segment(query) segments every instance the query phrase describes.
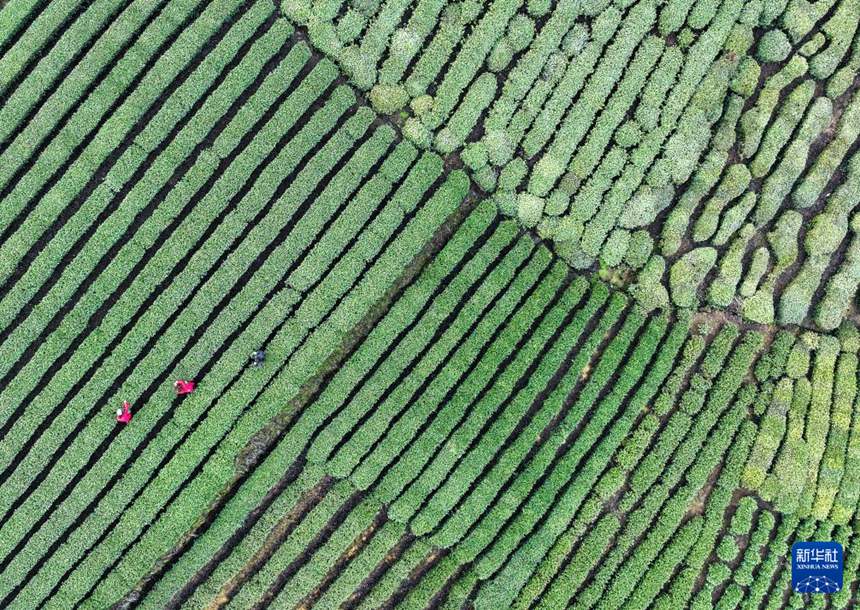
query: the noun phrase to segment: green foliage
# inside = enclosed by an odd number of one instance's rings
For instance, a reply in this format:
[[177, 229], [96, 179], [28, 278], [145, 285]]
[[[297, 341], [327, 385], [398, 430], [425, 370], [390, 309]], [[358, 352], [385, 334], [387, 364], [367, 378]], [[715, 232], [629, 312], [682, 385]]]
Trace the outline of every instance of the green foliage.
[[471, 170], [476, 171], [487, 165], [488, 161], [488, 154], [485, 145], [481, 142], [474, 142], [466, 145], [460, 156], [464, 164]]
[[839, 69], [828, 79], [827, 84], [826, 93], [829, 97], [834, 98], [838, 97], [847, 91], [853, 82], [853, 74], [851, 70], [848, 66], [844, 66]]
[[496, 170], [491, 165], [485, 165], [475, 172], [476, 173], [472, 176], [477, 186], [486, 192], [491, 192], [495, 189], [498, 175]]
[[497, 187], [500, 189], [512, 191], [518, 187], [527, 174], [528, 169], [524, 161], [518, 157], [509, 162], [500, 173], [498, 178]]
[[492, 49], [487, 59], [487, 66], [490, 71], [495, 72], [500, 72], [506, 69], [509, 65], [513, 58], [515, 51], [507, 37], [498, 40]]
[[663, 279], [665, 272], [665, 260], [659, 256], [652, 256], [639, 273], [637, 283], [631, 286], [631, 293], [638, 304], [644, 311], [649, 312], [653, 310], [666, 307], [669, 303], [669, 294], [663, 283]]
[[627, 205], [619, 217], [618, 224], [625, 228], [637, 228], [651, 223], [661, 211], [671, 204], [675, 190], [670, 186], [657, 189], [646, 186], [639, 191]]
[[414, 114], [419, 117], [427, 115], [433, 111], [433, 98], [429, 95], [422, 95], [412, 99], [410, 106]]
[[580, 54], [584, 49], [590, 38], [590, 32], [588, 26], [584, 23], [575, 23], [571, 29], [565, 34], [561, 42], [561, 49], [570, 57], [574, 57]]
[[830, 515], [845, 471], [846, 462], [845, 455], [852, 423], [852, 415], [857, 388], [856, 376], [858, 360], [855, 354], [843, 352], [838, 358], [835, 376], [836, 380], [830, 414], [830, 425], [818, 480], [816, 495], [812, 507], [812, 515], [816, 518], [824, 519]]
[[724, 307], [729, 306], [735, 297], [735, 293], [743, 271], [742, 265], [747, 243], [753, 232], [751, 226], [735, 239], [720, 262], [719, 273], [709, 286], [708, 299], [711, 304]]
[[704, 247], [690, 251], [675, 262], [671, 268], [669, 280], [671, 288], [672, 299], [675, 304], [681, 307], [691, 307], [695, 305], [698, 299], [697, 295], [699, 287], [707, 274], [716, 262], [717, 252], [714, 248]]
[[623, 229], [617, 228], [610, 233], [605, 243], [601, 252], [601, 260], [603, 264], [609, 267], [614, 267], [620, 264], [629, 248], [630, 242], [630, 233]]
[[403, 86], [393, 85], [376, 84], [371, 90], [368, 97], [375, 110], [383, 114], [393, 114], [398, 112], [405, 107], [408, 101], [408, 96]]
[[[643, 89], [635, 114], [635, 118], [645, 132], [651, 131], [657, 127], [659, 121], [660, 109], [667, 94], [674, 83], [678, 73], [683, 65], [683, 53], [675, 47], [667, 47], [664, 52], [657, 66]], [[661, 14], [661, 18], [666, 13], [665, 9]]]
[[526, 15], [518, 14], [513, 17], [509, 23], [506, 35], [506, 38], [514, 52], [518, 53], [528, 48], [534, 37], [535, 33], [535, 26], [533, 20]]
[[[851, 553], [860, 491], [860, 429], [857, 424], [858, 331], [850, 318], [860, 283], [858, 98], [851, 88], [860, 65], [856, 2], [563, 0], [284, 2], [217, 0], [145, 4], [9, 1], [0, 12], [0, 227], [2, 419], [0, 553], [5, 559], [0, 597], [7, 606], [110, 607], [156, 565], [164, 565], [135, 602], [147, 607], [231, 605], [462, 607], [704, 608], [777, 607], [789, 585], [783, 561], [794, 539], [837, 538], [847, 547], [846, 582], [854, 582], [860, 560]], [[164, 379], [196, 376], [198, 392], [175, 403]], [[117, 430], [109, 406], [128, 397], [135, 421]], [[269, 355], [265, 367], [248, 369], [247, 353], [264, 345]], [[829, 603], [846, 607], [852, 586]], [[776, 321], [787, 328], [743, 329]]]
[[766, 411], [761, 420], [757, 437], [743, 475], [743, 484], [750, 489], [756, 490], [761, 488], [769, 471], [780, 446], [786, 430], [786, 419], [792, 400], [793, 385], [790, 379], [782, 378], [775, 388]]
[[[844, 159], [850, 145], [860, 134], [860, 96], [855, 95], [840, 118], [836, 135], [816, 158], [811, 169], [797, 186], [791, 196], [799, 207], [809, 207], [815, 204], [828, 182]], [[853, 158], [848, 166], [849, 179], [843, 186], [853, 189], [852, 178], [856, 173], [856, 164], [860, 162]], [[837, 209], [836, 212], [847, 214], [849, 209]]]
[[806, 60], [799, 56], [795, 55], [787, 62], [783, 68], [765, 80], [764, 85], [755, 105], [744, 113], [740, 123], [743, 148], [743, 156], [748, 158], [754, 155], [769, 121], [779, 102], [780, 93], [794, 80], [802, 77], [806, 74], [808, 67]]
[[757, 57], [764, 62], [780, 62], [787, 58], [792, 49], [791, 43], [786, 35], [782, 30], [776, 29], [766, 31], [759, 41], [756, 51]]
[[760, 147], [750, 165], [751, 174], [758, 178], [765, 176], [770, 170], [787, 144], [794, 130], [803, 118], [807, 107], [814, 94], [814, 83], [810, 80], [806, 80], [789, 94], [784, 103], [776, 120], [767, 129]]
[[758, 84], [761, 71], [760, 65], [752, 58], [748, 57], [744, 57], [741, 61], [730, 86], [731, 90], [744, 98], [748, 98], [753, 95]]
[[497, 81], [493, 75], [484, 73], [469, 88], [462, 102], [457, 108], [444, 127], [437, 132], [435, 139], [436, 148], [443, 153], [450, 153], [462, 146], [483, 110], [489, 106], [492, 101], [496, 91]]
[[798, 250], [798, 234], [803, 223], [803, 218], [801, 214], [795, 211], [790, 210], [783, 213], [778, 219], [774, 226], [774, 230], [767, 234], [768, 241], [774, 253], [778, 265], [785, 267], [793, 263], [797, 256]]
[[402, 130], [405, 137], [421, 148], [428, 148], [432, 140], [432, 136], [430, 132], [418, 118], [414, 117], [409, 117], [405, 122]]
[[683, 25], [688, 13], [693, 5], [693, 0], [672, 0], [660, 11], [659, 26], [661, 35], [665, 36], [679, 30]]
[[744, 299], [742, 306], [742, 312], [744, 317], [749, 320], [762, 324], [773, 324], [775, 316], [773, 291], [770, 283], [765, 283], [752, 295]]
[[701, 30], [707, 27], [707, 26], [713, 18], [720, 3], [712, 0], [696, 0], [688, 17], [687, 23], [693, 30]]
[[536, 17], [542, 16], [546, 14], [549, 10], [551, 6], [551, 0], [528, 0], [528, 13]]
[[539, 221], [542, 215], [545, 203], [544, 199], [535, 196], [528, 193], [520, 193], [517, 199], [517, 214], [521, 222], [528, 227], [534, 227]]
[[615, 133], [615, 142], [622, 148], [628, 149], [637, 145], [641, 140], [643, 134], [641, 129], [636, 121], [627, 121], [621, 125]]
[[738, 56], [742, 57], [746, 57], [749, 51], [755, 42], [755, 38], [753, 28], [738, 21], [732, 28], [724, 44], [724, 49], [729, 53], [733, 53]]
[[786, 366], [786, 373], [792, 378], [797, 379], [806, 376], [810, 363], [810, 353], [808, 348], [802, 343], [797, 343], [790, 352]]
[[809, 311], [812, 296], [820, 281], [820, 274], [823, 269], [818, 268], [821, 264], [814, 266], [815, 261], [808, 261], [801, 270], [784, 290], [779, 300], [778, 313], [780, 323], [800, 325], [805, 319]]
[[838, 337], [843, 351], [850, 353], [857, 353], [860, 349], [860, 330], [858, 330], [856, 326], [845, 320], [840, 326], [838, 332]]
[[745, 277], [739, 291], [741, 295], [747, 297], [752, 296], [760, 280], [768, 270], [769, 260], [769, 251], [763, 247], [759, 247], [754, 253]]
[[812, 257], [829, 255], [836, 251], [848, 232], [848, 223], [846, 217], [823, 213], [814, 218], [805, 237], [804, 246], [808, 255]]
[[706, 577], [706, 582], [714, 586], [719, 585], [725, 582], [731, 578], [732, 571], [727, 564], [721, 561], [717, 561], [709, 565]]
[[499, 130], [487, 132], [484, 138], [484, 142], [486, 146], [490, 162], [497, 167], [503, 166], [511, 160], [513, 156], [513, 145], [505, 131]]
[[512, 191], [499, 190], [494, 194], [493, 199], [499, 210], [504, 214], [508, 216], [516, 216], [517, 212], [517, 194]]
[[730, 523], [729, 532], [736, 536], [747, 536], [752, 528], [753, 518], [758, 507], [756, 502], [752, 496], [744, 496], [739, 502]]
[[719, 559], [727, 563], [734, 561], [738, 554], [739, 550], [736, 542], [732, 536], [726, 536], [721, 541], [717, 547], [716, 552]]
[[693, 237], [695, 241], [700, 242], [710, 238], [716, 231], [720, 216], [723, 209], [727, 204], [741, 195], [747, 188], [751, 179], [750, 171], [743, 164], [734, 164], [727, 169], [714, 194], [705, 204], [705, 208], [694, 226]]
[[839, 66], [852, 43], [858, 27], [857, 6], [848, 3], [838, 7], [833, 15], [827, 20], [822, 29], [826, 34], [829, 44], [820, 52], [813, 57], [810, 63], [810, 72], [816, 79], [824, 79], [831, 75]]
[[794, 335], [789, 332], [783, 330], [778, 332], [771, 345], [769, 350], [761, 357], [756, 365], [755, 372], [756, 378], [761, 382], [769, 380], [775, 380], [784, 374], [787, 359], [795, 340]]
[[[147, 386], [156, 392], [150, 409], [136, 407], [134, 424], [117, 435], [112, 418], [93, 417], [94, 426], [80, 427], [74, 440], [82, 451], [62, 455], [49, 447], [67, 437], [53, 433], [32, 439], [46, 449], [20, 462], [28, 471], [52, 454], [63, 462], [85, 458], [101, 444], [105, 460], [94, 459], [81, 474], [103, 483], [87, 487], [106, 496], [104, 519], [87, 520], [83, 509], [92, 499], [90, 492], [60, 495], [77, 469], [55, 469], [38, 493], [45, 511], [64, 503], [57, 527], [38, 536], [68, 531], [76, 542], [45, 561], [81, 566], [81, 573], [63, 583], [58, 594], [72, 605], [92, 587], [96, 605], [111, 605], [118, 590], [112, 572], [100, 579], [105, 567], [84, 553], [95, 544], [103, 544], [105, 561], [121, 563], [135, 579], [188, 528], [231, 476], [233, 459], [252, 435], [297, 393], [299, 385], [337, 350], [345, 333], [363, 318], [462, 200], [469, 181], [456, 170], [423, 200], [423, 194], [439, 175], [441, 160], [418, 163], [412, 175], [402, 180], [416, 156], [409, 145], [393, 145], [394, 131], [384, 126], [367, 131], [374, 117], [366, 108], [352, 108], [356, 98], [346, 87], [335, 87], [313, 108], [337, 72], [323, 59], [293, 84], [309, 54], [301, 43], [272, 66], [271, 78], [226, 116], [227, 109], [255, 80], [291, 33], [283, 25], [263, 32], [220, 80], [218, 76], [273, 9], [258, 3], [226, 30], [208, 58], [152, 114], [160, 120], [140, 128], [141, 143], [156, 152], [128, 186], [129, 201], [150, 202], [141, 192], [159, 193], [151, 213], [141, 217], [133, 205], [114, 207], [138, 221], [140, 232], [128, 234], [73, 316], [64, 319], [63, 342], [79, 335], [68, 324], [83, 324], [105, 302], [99, 332], [88, 336], [81, 351], [70, 353], [70, 367], [101, 356], [110, 341], [112, 359], [140, 363], [123, 381], [122, 395], [133, 401]], [[193, 376], [205, 362], [209, 368], [206, 380], [172, 417], [173, 424], [157, 432], [153, 427], [171, 403], [169, 388], [153, 381], [177, 374]], [[93, 257], [80, 257], [45, 304], [78, 285], [83, 270], [74, 266], [99, 263], [98, 245], [109, 248], [129, 224], [116, 214], [88, 247]], [[123, 367], [110, 366], [74, 397], [66, 419], [70, 431], [91, 407]], [[246, 379], [223, 401], [220, 393], [245, 370], [248, 351], [264, 343], [275, 359], [290, 362]], [[134, 148], [92, 201], [104, 204], [109, 185], [123, 186], [146, 156]], [[130, 564], [125, 553], [132, 541], [128, 536], [101, 536], [123, 512], [137, 527], [126, 530], [144, 541]], [[201, 44], [226, 16], [208, 13], [179, 40], [199, 38]], [[195, 56], [194, 48], [183, 48], [184, 54], [165, 53], [156, 72], [165, 78]], [[116, 452], [141, 456], [119, 486], [110, 462]], [[50, 545], [48, 541], [17, 557], [20, 565], [33, 564]], [[29, 594], [46, 596], [55, 582], [48, 579], [29, 587]], [[217, 81], [213, 96], [196, 105], [189, 92], [204, 92]], [[265, 121], [256, 126], [248, 114], [260, 116], [280, 97]], [[166, 183], [192, 150], [185, 173]], [[156, 98], [161, 91], [148, 82], [140, 93]], [[113, 289], [134, 268], [124, 294]], [[263, 399], [258, 408], [242, 415], [255, 395]], [[78, 383], [65, 373], [55, 377], [55, 384]], [[170, 145], [159, 143], [179, 123]], [[400, 181], [396, 194], [386, 199], [393, 185], [386, 180]], [[194, 148], [204, 136], [212, 150]], [[80, 515], [82, 528], [65, 530]], [[116, 122], [109, 137], [123, 137]], [[159, 442], [140, 444], [149, 433]], [[217, 401], [216, 418], [205, 416]], [[189, 259], [194, 247], [193, 265], [176, 265]], [[189, 442], [181, 442], [205, 420]], [[178, 231], [165, 230], [175, 218]], [[142, 493], [145, 501], [129, 504]], [[278, 370], [290, 371], [275, 381]], [[305, 296], [289, 287], [302, 286]], [[101, 442], [112, 435], [118, 443]]]
[[569, 195], [560, 189], [556, 189], [548, 196], [544, 212], [547, 214], [555, 216], [562, 214], [568, 210], [570, 203], [570, 199]]
[[624, 262], [633, 269], [639, 269], [644, 266], [649, 259], [653, 250], [653, 240], [650, 234], [644, 230], [639, 230], [631, 232], [628, 246], [624, 258]]
[[751, 224], [743, 225], [746, 220], [749, 213], [754, 207], [756, 200], [756, 193], [752, 191], [748, 191], [733, 205], [732, 205], [723, 213], [719, 228], [712, 240], [715, 245], [723, 245], [731, 238], [733, 234], [744, 226], [753, 228]]

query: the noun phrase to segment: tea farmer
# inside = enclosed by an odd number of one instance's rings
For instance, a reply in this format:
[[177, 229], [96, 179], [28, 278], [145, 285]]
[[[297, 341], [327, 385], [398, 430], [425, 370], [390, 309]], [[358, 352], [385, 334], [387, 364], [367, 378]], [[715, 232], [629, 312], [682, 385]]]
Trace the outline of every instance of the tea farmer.
[[263, 365], [265, 359], [266, 351], [261, 349], [250, 353], [250, 358], [252, 366], [259, 367]]
[[189, 380], [185, 380], [179, 379], [174, 382], [174, 388], [178, 396], [189, 394], [193, 392], [196, 386], [195, 382]]
[[131, 410], [130, 409], [130, 405], [128, 401], [123, 401], [121, 409], [117, 409], [116, 416], [116, 420], [121, 423], [126, 424], [130, 422], [132, 418]]

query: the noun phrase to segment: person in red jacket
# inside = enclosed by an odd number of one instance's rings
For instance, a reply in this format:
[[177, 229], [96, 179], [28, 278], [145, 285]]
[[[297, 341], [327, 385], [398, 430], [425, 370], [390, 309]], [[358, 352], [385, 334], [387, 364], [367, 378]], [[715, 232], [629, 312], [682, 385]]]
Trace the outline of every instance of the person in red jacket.
[[130, 422], [132, 418], [129, 401], [123, 401], [121, 409], [117, 409], [116, 418], [117, 422], [121, 423], [126, 424]]
[[177, 395], [180, 396], [192, 393], [196, 386], [195, 382], [188, 380], [183, 380], [182, 379], [175, 381], [174, 386]]

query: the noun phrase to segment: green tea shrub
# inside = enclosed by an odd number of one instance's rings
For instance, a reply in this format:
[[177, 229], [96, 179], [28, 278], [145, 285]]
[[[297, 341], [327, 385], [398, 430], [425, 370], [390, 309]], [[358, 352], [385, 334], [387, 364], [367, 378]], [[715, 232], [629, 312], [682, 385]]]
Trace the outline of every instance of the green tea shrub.
[[774, 29], [766, 32], [759, 41], [756, 51], [757, 57], [764, 62], [780, 62], [787, 58], [792, 49], [791, 44], [786, 34], [782, 30]]
[[680, 307], [691, 307], [696, 304], [698, 288], [716, 261], [717, 255], [717, 250], [711, 247], [700, 247], [689, 252], [676, 261], [671, 268], [669, 278], [673, 302]]

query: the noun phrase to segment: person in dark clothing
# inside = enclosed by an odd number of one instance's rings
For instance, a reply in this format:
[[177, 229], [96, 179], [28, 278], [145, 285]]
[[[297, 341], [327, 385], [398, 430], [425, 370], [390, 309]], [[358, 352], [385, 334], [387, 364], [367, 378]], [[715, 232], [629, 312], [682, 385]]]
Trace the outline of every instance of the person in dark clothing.
[[266, 356], [265, 350], [258, 350], [250, 353], [251, 366], [259, 367], [263, 365], [265, 358], [265, 354]]

